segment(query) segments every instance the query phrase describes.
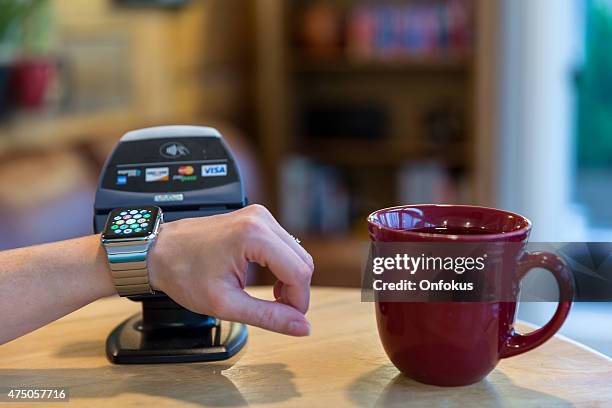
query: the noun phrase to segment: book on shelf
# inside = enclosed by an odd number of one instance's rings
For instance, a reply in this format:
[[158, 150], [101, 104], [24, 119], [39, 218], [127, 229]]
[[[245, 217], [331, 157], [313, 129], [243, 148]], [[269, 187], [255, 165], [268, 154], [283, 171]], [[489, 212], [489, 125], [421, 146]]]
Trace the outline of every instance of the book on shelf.
[[346, 15], [346, 53], [349, 58], [365, 61], [374, 60], [395, 60], [437, 57], [441, 59], [466, 55], [472, 50], [472, 0], [441, 0], [439, 1], [378, 4], [374, 2], [357, 3]]
[[347, 8], [332, 2], [311, 2], [300, 10], [297, 26], [296, 42], [305, 55], [324, 60], [347, 57], [353, 60], [361, 61], [426, 59], [432, 56], [441, 60], [464, 56], [471, 52], [473, 40], [473, 0], [448, 0], [393, 2], [379, 2], [371, 1], [357, 1]]
[[290, 231], [297, 233], [316, 233], [325, 234], [346, 232], [349, 226], [350, 208], [350, 203], [348, 191], [338, 171], [330, 166], [314, 162], [306, 157], [292, 156], [285, 160], [281, 167], [280, 187], [281, 219], [286, 228]]
[[465, 188], [462, 177], [458, 177], [450, 171], [446, 165], [437, 161], [422, 161], [407, 162], [400, 167], [397, 178], [397, 193], [400, 203], [405, 204], [438, 203], [452, 203], [463, 202], [467, 199]]
[[[431, 203], [470, 203], [469, 179], [460, 171], [448, 167], [445, 163], [434, 160], [409, 161], [399, 166], [394, 177], [389, 177], [390, 183], [395, 178], [395, 202], [389, 202], [384, 194], [368, 194], [362, 189], [354, 188], [361, 183], [353, 183], [350, 192], [340, 167], [324, 164], [304, 156], [291, 156], [282, 163], [280, 177], [280, 216], [282, 224], [291, 232], [297, 234], [311, 234], [334, 235], [345, 234], [351, 230], [351, 222], [363, 222], [363, 214], [355, 218], [354, 210], [363, 210], [368, 213], [383, 206]], [[353, 173], [353, 177], [359, 177], [359, 173]]]

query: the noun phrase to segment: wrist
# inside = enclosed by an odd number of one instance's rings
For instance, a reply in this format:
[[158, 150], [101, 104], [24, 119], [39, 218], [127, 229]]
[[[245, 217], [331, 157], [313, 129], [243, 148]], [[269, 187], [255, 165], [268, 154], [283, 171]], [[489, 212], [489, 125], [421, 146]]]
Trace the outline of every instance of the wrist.
[[96, 248], [97, 248], [95, 258], [95, 270], [98, 277], [100, 292], [97, 298], [100, 298], [115, 295], [117, 292], [113, 280], [111, 271], [105, 249], [100, 243], [100, 235], [95, 235], [90, 238], [95, 242]]
[[149, 280], [149, 284], [153, 290], [165, 292], [166, 285], [164, 278], [167, 274], [167, 270], [169, 266], [167, 261], [173, 257], [169, 254], [169, 242], [171, 242], [172, 228], [171, 224], [164, 224], [161, 228], [157, 237], [150, 247], [148, 257], [147, 264]]
[[148, 272], [149, 284], [153, 290], [158, 291], [163, 291], [164, 286], [162, 282], [161, 275], [160, 258], [162, 258], [159, 240], [159, 237], [151, 246], [148, 257], [147, 264]]

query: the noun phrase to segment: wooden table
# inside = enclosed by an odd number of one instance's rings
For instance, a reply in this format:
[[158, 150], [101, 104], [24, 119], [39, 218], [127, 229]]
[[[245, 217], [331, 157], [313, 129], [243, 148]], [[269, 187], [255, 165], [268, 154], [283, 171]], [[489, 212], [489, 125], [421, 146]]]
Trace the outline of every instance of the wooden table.
[[[312, 335], [308, 338], [292, 338], [252, 328], [247, 346], [240, 354], [225, 362], [169, 365], [113, 366], [105, 359], [104, 344], [107, 334], [121, 321], [139, 309], [139, 305], [124, 299], [111, 298], [98, 301], [40, 330], [0, 347], [0, 387], [68, 387], [70, 395], [69, 407], [124, 407], [133, 405], [154, 407], [197, 406], [218, 406], [231, 407], [244, 405], [305, 407], [436, 406], [464, 407], [469, 406], [602, 406], [612, 406], [612, 360], [563, 339], [555, 338], [530, 353], [503, 361], [487, 379], [471, 386], [456, 388], [443, 388], [419, 384], [402, 376], [388, 360], [378, 340], [372, 304], [361, 303], [359, 291], [351, 289], [313, 288], [309, 317], [312, 323]], [[253, 294], [271, 297], [271, 288], [251, 288]], [[33, 403], [34, 408], [45, 404]], [[65, 405], [55, 402], [52, 407]]]

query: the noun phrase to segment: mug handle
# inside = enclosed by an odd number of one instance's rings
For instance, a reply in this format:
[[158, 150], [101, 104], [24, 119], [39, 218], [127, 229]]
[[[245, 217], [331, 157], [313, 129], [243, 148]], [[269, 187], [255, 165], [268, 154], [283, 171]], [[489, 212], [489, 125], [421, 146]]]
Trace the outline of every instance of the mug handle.
[[527, 252], [520, 258], [518, 269], [519, 280], [525, 277], [528, 272], [534, 268], [542, 268], [547, 270], [553, 274], [557, 283], [559, 290], [559, 300], [557, 308], [551, 320], [542, 327], [528, 334], [518, 334], [512, 329], [510, 337], [503, 343], [500, 354], [500, 358], [505, 358], [514, 356], [531, 350], [541, 345], [553, 336], [561, 327], [569, 313], [571, 307], [574, 291], [573, 278], [570, 270], [564, 261], [557, 255], [547, 252]]

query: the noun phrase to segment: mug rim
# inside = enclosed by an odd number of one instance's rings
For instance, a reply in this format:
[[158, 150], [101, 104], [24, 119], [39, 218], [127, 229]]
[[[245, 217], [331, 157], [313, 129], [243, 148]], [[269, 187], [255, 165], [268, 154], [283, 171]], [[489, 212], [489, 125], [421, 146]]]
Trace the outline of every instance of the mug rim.
[[[421, 204], [400, 205], [383, 208], [374, 211], [367, 216], [367, 221], [370, 226], [387, 232], [396, 233], [409, 237], [420, 238], [430, 238], [469, 241], [482, 241], [506, 239], [523, 235], [530, 232], [532, 225], [531, 221], [526, 217], [517, 213], [491, 207], [462, 204], [430, 204], [425, 203]], [[438, 233], [434, 233], [416, 232], [412, 230], [402, 230], [389, 227], [373, 220], [376, 215], [398, 209], [422, 208], [423, 207], [448, 207], [485, 210], [514, 216], [520, 218], [525, 222], [525, 226], [513, 231], [505, 233], [480, 234], [474, 235], [462, 235]]]

